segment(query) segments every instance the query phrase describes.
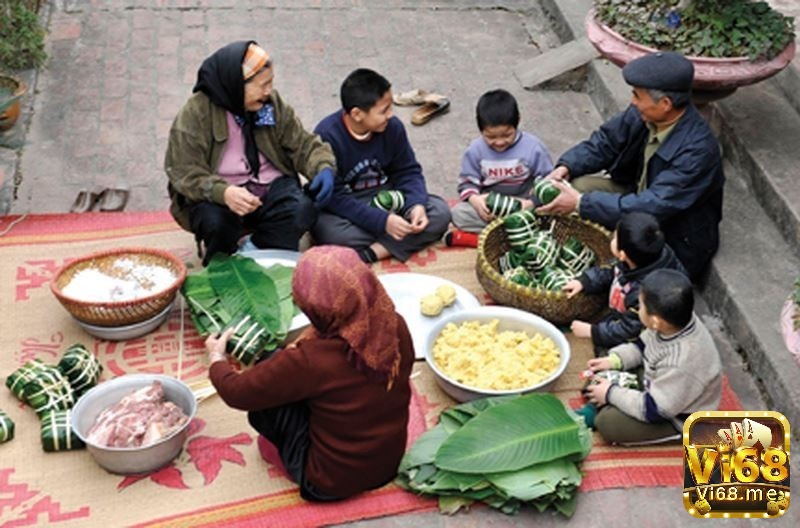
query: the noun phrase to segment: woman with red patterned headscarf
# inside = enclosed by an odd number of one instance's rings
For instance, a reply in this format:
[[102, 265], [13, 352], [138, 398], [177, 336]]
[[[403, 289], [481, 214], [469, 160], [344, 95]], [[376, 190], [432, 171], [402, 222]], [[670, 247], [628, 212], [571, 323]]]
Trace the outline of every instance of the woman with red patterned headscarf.
[[292, 286], [295, 303], [309, 318], [311, 325], [296, 342], [242, 373], [235, 372], [225, 357], [225, 345], [232, 332], [209, 336], [206, 343], [211, 363], [210, 378], [223, 400], [231, 407], [248, 411], [249, 422], [260, 434], [259, 443], [264, 450], [266, 441], [274, 444], [287, 471], [300, 486], [301, 496], [308, 500], [337, 500], [383, 485], [393, 479], [405, 449], [410, 393], [409, 377], [414, 359], [414, 350], [407, 326], [376, 276], [352, 249], [334, 246], [320, 246], [309, 249], [299, 260], [293, 276]]

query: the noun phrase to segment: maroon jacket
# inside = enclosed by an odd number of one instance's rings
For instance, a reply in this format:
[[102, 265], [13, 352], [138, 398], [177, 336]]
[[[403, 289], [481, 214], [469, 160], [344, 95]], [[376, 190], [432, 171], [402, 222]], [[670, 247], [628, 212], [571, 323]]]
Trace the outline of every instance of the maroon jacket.
[[246, 411], [261, 410], [299, 401], [307, 401], [310, 411], [310, 444], [305, 467], [305, 478], [322, 493], [339, 497], [346, 497], [383, 484], [395, 476], [406, 445], [409, 401], [411, 394], [409, 378], [415, 357], [411, 338], [404, 320], [399, 316], [398, 330], [401, 354], [400, 368], [391, 390], [387, 392], [385, 383], [376, 383], [354, 368], [347, 360], [347, 343], [340, 338], [309, 340], [277, 352], [270, 358], [241, 373], [236, 373], [227, 362], [217, 361], [210, 367], [210, 379], [222, 398], [229, 406]]

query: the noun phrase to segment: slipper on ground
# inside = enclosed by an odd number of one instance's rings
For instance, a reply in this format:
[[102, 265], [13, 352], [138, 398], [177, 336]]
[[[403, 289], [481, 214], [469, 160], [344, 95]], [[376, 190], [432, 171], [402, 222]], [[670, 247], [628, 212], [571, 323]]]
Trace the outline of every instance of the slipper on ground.
[[443, 114], [449, 111], [450, 103], [449, 99], [442, 97], [434, 101], [427, 102], [418, 109], [413, 112], [411, 116], [411, 123], [418, 126], [423, 125], [436, 116]]
[[393, 95], [393, 103], [399, 106], [404, 106], [419, 105], [425, 103], [425, 97], [429, 95], [427, 91], [419, 89], [412, 90]]
[[70, 213], [82, 213], [90, 211], [95, 207], [103, 194], [104, 191], [100, 190], [81, 189], [75, 199], [70, 209]]
[[123, 211], [128, 201], [130, 190], [126, 187], [121, 187], [117, 188], [108, 188], [104, 190], [99, 201], [99, 210], [104, 212]]

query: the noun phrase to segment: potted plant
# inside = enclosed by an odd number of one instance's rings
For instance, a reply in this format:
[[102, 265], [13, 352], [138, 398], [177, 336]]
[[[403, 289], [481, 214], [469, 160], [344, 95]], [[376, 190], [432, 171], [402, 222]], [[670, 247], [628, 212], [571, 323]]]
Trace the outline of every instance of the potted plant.
[[9, 70], [19, 70], [39, 67], [47, 57], [44, 48], [45, 29], [41, 26], [37, 12], [39, 5], [39, 0], [4, 0], [0, 5], [0, 67]]
[[787, 348], [795, 357], [798, 364], [800, 364], [800, 277], [795, 281], [793, 294], [786, 300], [781, 313], [781, 329], [784, 341]]
[[6, 75], [0, 74], [0, 132], [8, 130], [14, 126], [20, 114], [20, 99], [27, 89], [26, 84], [15, 77]]
[[621, 66], [638, 57], [659, 50], [673, 50], [685, 54], [695, 65], [694, 90], [698, 92], [718, 92], [715, 98], [732, 93], [737, 87], [757, 82], [778, 73], [790, 63], [795, 53], [794, 20], [772, 9], [766, 2], [745, 0], [594, 0], [594, 6], [586, 18], [587, 37], [606, 58]]

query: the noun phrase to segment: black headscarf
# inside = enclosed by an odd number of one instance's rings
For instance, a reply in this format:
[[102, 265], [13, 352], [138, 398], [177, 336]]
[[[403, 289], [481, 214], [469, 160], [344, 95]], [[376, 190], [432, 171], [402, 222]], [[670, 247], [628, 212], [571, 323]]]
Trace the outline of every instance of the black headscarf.
[[254, 136], [255, 123], [255, 113], [246, 111], [244, 107], [244, 83], [242, 68], [242, 64], [249, 45], [256, 41], [239, 41], [224, 46], [205, 59], [198, 71], [197, 80], [192, 92], [204, 92], [214, 104], [244, 119], [242, 127], [245, 144], [245, 154], [254, 178], [258, 177], [260, 166], [259, 158]]

